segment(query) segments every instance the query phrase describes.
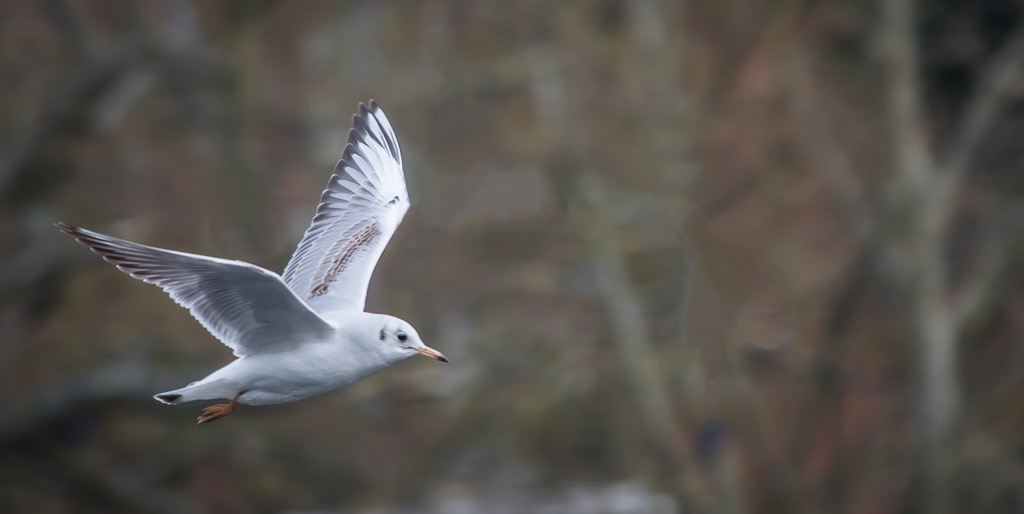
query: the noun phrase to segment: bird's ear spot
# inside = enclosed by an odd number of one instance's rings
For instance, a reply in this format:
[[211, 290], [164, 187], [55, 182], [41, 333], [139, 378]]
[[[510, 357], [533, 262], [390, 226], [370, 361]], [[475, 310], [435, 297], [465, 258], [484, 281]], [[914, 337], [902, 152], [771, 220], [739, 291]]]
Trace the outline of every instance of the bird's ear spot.
[[383, 327], [380, 331], [379, 336], [380, 340], [383, 341], [384, 341], [386, 337], [385, 330]]

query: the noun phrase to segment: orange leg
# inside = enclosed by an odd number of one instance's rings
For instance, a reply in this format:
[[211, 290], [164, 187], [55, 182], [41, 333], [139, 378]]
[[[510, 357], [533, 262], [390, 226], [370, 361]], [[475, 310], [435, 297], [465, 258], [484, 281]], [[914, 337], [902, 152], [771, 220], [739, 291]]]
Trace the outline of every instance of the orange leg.
[[248, 390], [244, 390], [237, 393], [232, 400], [225, 404], [220, 404], [212, 405], [203, 409], [202, 413], [197, 419], [197, 425], [211, 422], [231, 414], [239, 405], [238, 399]]

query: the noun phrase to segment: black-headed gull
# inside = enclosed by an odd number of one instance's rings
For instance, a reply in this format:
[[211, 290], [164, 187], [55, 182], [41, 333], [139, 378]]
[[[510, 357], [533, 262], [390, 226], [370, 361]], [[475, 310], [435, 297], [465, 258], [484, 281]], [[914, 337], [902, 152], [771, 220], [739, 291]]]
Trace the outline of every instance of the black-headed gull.
[[447, 363], [445, 355], [425, 345], [412, 325], [393, 316], [363, 312], [371, 274], [384, 249], [410, 206], [397, 138], [382, 108], [373, 100], [368, 107], [361, 103], [348, 136], [348, 143], [322, 195], [311, 224], [281, 276], [263, 268], [247, 263], [161, 249], [115, 238], [62, 223], [56, 226], [131, 276], [160, 287], [237, 356], [236, 360], [189, 386], [155, 395], [156, 399], [167, 404], [226, 398], [230, 402], [207, 407], [198, 418], [199, 425], [231, 414], [239, 404], [259, 405], [292, 402], [349, 385], [417, 353]]

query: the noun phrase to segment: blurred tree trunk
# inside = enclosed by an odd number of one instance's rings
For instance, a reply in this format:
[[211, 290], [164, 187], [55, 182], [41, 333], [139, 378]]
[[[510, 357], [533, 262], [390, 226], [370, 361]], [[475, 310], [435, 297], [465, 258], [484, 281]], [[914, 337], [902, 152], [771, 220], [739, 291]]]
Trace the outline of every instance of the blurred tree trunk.
[[[1018, 30], [982, 72], [973, 98], [968, 102], [948, 152], [940, 162], [929, 147], [915, 25], [916, 21], [913, 0], [882, 0], [882, 56], [887, 78], [886, 91], [891, 125], [895, 178], [889, 201], [889, 215], [903, 222], [891, 228], [887, 238], [888, 254], [881, 256], [891, 282], [896, 286], [905, 286], [913, 318], [913, 333], [917, 343], [919, 364], [917, 391], [918, 423], [922, 437], [917, 466], [922, 485], [922, 508], [929, 513], [951, 512], [954, 499], [951, 483], [953, 440], [960, 403], [960, 389], [957, 370], [957, 343], [963, 324], [984, 292], [990, 288], [996, 268], [987, 257], [980, 260], [959, 287], [953, 283], [949, 243], [952, 221], [958, 209], [958, 193], [972, 156], [1014, 83], [1019, 79], [1024, 47], [1024, 31]], [[1005, 238], [983, 233], [987, 240], [982, 246], [986, 255]]]
[[954, 358], [955, 339], [945, 306], [945, 249], [940, 246], [945, 231], [943, 211], [949, 211], [948, 199], [942, 201], [928, 194], [935, 170], [925, 131], [912, 0], [885, 0], [883, 4], [883, 57], [887, 70], [888, 105], [892, 130], [895, 174], [890, 208], [906, 217], [892, 236], [891, 246], [895, 254], [888, 264], [895, 283], [906, 283], [919, 354], [918, 391], [919, 424], [924, 435], [918, 463], [927, 513], [944, 512], [947, 475], [945, 450], [958, 404], [959, 391]]

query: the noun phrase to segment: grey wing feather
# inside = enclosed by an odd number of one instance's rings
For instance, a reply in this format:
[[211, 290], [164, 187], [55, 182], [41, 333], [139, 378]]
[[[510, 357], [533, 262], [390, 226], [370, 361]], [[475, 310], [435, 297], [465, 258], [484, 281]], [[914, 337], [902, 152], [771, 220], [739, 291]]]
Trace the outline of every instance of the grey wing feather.
[[360, 103], [359, 113], [354, 116], [346, 147], [322, 195], [314, 217], [283, 273], [284, 282], [315, 310], [322, 314], [334, 311], [363, 311], [369, 281], [377, 262], [410, 205], [402, 165], [401, 152], [392, 126], [377, 102], [371, 101], [368, 107]]
[[313, 311], [293, 293], [275, 273], [244, 262], [220, 259], [156, 248], [101, 234], [58, 222], [59, 229], [75, 238], [121, 270], [136, 278], [161, 287], [175, 302], [184, 307], [212, 334], [239, 356], [287, 350], [322, 337], [333, 327]]

